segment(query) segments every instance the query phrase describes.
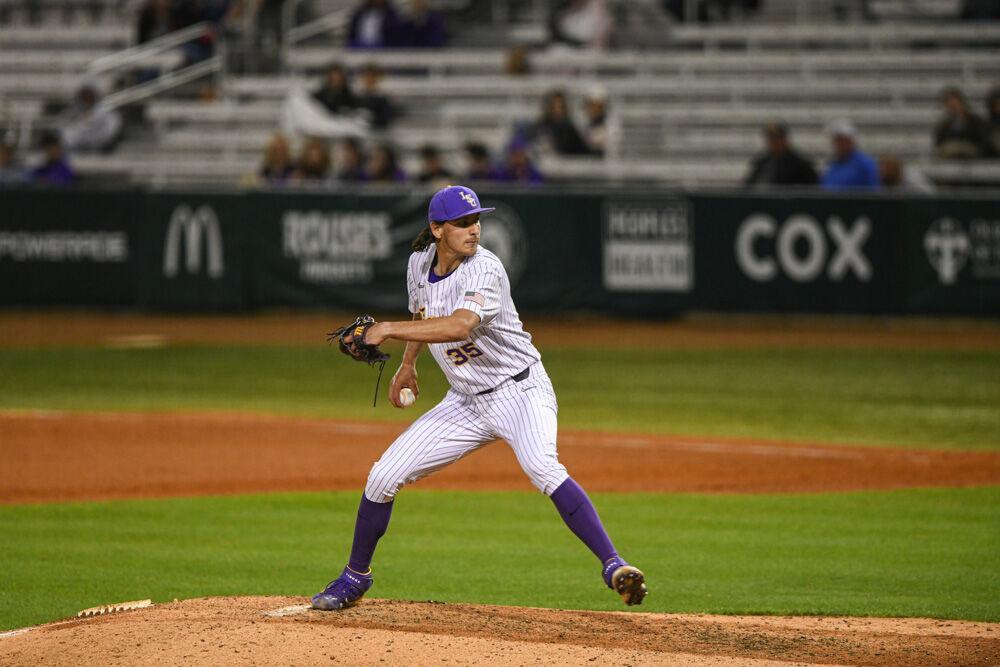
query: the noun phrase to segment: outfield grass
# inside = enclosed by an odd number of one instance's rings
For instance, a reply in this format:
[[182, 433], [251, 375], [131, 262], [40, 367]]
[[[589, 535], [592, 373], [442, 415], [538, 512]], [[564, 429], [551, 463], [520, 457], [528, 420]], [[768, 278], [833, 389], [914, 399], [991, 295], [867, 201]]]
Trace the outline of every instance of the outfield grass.
[[[717, 350], [678, 350], [546, 349], [545, 362], [558, 392], [561, 428], [636, 431], [867, 444], [888, 444], [968, 449], [1000, 450], [1000, 352], [829, 349]], [[235, 410], [348, 419], [410, 421], [419, 411], [391, 409], [383, 396], [377, 409], [369, 406], [377, 372], [361, 364], [351, 363], [330, 349], [274, 346], [246, 347], [181, 346], [146, 350], [72, 349], [0, 349], [0, 408], [91, 410]], [[422, 395], [418, 408], [428, 409], [445, 391], [443, 376], [426, 354], [420, 362]]]
[[[596, 494], [595, 499], [619, 549], [647, 572], [651, 593], [642, 611], [683, 612], [913, 616], [1000, 621], [1000, 487], [788, 496], [741, 496]], [[359, 493], [339, 492], [0, 507], [0, 630], [62, 618], [88, 606], [149, 597], [156, 601], [208, 595], [241, 594], [308, 595], [318, 590], [344, 566]], [[402, 494], [375, 563], [377, 597], [592, 609], [621, 609], [620, 601], [599, 580], [599, 564], [562, 524], [550, 502], [531, 493], [469, 493], [412, 490]]]

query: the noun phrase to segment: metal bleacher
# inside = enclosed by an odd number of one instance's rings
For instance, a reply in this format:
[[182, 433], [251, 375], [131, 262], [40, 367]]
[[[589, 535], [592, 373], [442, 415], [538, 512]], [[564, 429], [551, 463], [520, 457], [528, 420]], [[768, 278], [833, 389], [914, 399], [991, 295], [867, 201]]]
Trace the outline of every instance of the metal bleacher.
[[[187, 182], [233, 184], [255, 171], [267, 139], [277, 129], [282, 103], [292, 90], [316, 88], [324, 67], [335, 60], [355, 69], [374, 61], [387, 72], [382, 88], [405, 112], [390, 131], [370, 137], [397, 145], [407, 169], [413, 172], [418, 148], [427, 142], [440, 146], [453, 170], [461, 171], [460, 149], [467, 140], [479, 140], [500, 152], [516, 126], [538, 116], [542, 96], [554, 89], [566, 90], [576, 111], [584, 93], [599, 85], [608, 94], [612, 142], [606, 158], [567, 159], [543, 154], [537, 157], [550, 177], [610, 181], [637, 179], [689, 186], [727, 186], [739, 182], [751, 156], [761, 148], [760, 127], [777, 119], [789, 123], [798, 149], [818, 160], [829, 151], [823, 127], [834, 118], [849, 118], [858, 126], [861, 146], [874, 154], [894, 154], [945, 184], [956, 180], [1000, 183], [1000, 164], [987, 162], [970, 165], [940, 164], [932, 158], [931, 129], [938, 115], [937, 95], [944, 86], [960, 85], [980, 112], [987, 92], [1000, 83], [1000, 23], [960, 22], [934, 15], [934, 20], [913, 21], [904, 16], [873, 24], [858, 22], [837, 23], [824, 16], [812, 21], [778, 23], [782, 0], [772, 0], [776, 9], [753, 23], [692, 25], [664, 22], [658, 49], [620, 46], [606, 53], [536, 47], [531, 53], [531, 76], [505, 75], [506, 49], [462, 46], [439, 51], [351, 51], [335, 45], [338, 37], [315, 37], [285, 44], [283, 73], [226, 75], [213, 103], [158, 94], [142, 103], [152, 133], [136, 141], [125, 141], [114, 155], [76, 157], [77, 168], [95, 174], [128, 174], [133, 180], [161, 183]], [[129, 45], [131, 26], [101, 24], [83, 29], [54, 26], [0, 29], [0, 125], [37, 113], [41, 99], [65, 98], [86, 73], [89, 62]], [[531, 36], [536, 23], [506, 25], [509, 36]], [[40, 41], [61, 46], [46, 57], [29, 48]], [[789, 14], [803, 5], [786, 3]], [[345, 3], [327, 3], [342, 13]]]

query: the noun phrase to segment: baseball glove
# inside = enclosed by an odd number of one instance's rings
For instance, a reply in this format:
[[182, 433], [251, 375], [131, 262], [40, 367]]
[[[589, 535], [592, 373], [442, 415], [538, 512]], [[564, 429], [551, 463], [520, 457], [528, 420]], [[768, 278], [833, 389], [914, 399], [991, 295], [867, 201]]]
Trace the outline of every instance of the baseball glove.
[[383, 363], [390, 358], [388, 354], [384, 353], [377, 345], [365, 343], [365, 335], [369, 328], [375, 324], [374, 318], [369, 315], [361, 315], [353, 323], [329, 333], [327, 339], [329, 343], [338, 342], [340, 351], [357, 361], [361, 361], [371, 365], [378, 363]]

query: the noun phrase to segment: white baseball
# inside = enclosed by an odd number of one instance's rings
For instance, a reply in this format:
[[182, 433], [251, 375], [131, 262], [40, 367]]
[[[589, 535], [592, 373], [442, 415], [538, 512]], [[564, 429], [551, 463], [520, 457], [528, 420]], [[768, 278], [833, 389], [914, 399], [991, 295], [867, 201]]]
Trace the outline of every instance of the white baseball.
[[414, 394], [411, 389], [405, 387], [400, 390], [399, 396], [399, 400], [401, 404], [404, 408], [410, 406], [415, 402], [416, 398]]

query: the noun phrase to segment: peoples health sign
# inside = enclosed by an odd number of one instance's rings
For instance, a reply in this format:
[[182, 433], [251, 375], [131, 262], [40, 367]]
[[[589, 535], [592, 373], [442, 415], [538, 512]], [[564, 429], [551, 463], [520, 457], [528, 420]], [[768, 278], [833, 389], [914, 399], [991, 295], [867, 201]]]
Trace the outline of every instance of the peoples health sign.
[[606, 289], [613, 292], [690, 292], [694, 286], [694, 260], [692, 232], [687, 203], [681, 199], [647, 203], [613, 200], [605, 205], [603, 220], [603, 282]]

